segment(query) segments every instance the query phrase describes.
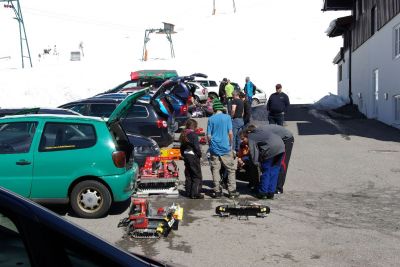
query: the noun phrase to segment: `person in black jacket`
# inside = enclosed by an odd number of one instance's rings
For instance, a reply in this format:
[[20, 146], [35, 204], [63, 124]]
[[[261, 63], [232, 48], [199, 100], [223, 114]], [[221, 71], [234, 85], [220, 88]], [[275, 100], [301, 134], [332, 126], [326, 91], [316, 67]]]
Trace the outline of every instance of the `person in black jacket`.
[[202, 186], [202, 175], [200, 161], [202, 154], [199, 144], [198, 136], [195, 132], [198, 125], [196, 120], [192, 119], [188, 119], [185, 124], [185, 128], [182, 132], [179, 139], [181, 143], [180, 150], [184, 160], [185, 170], [185, 188], [186, 196], [195, 199], [203, 199], [204, 195], [201, 194]]
[[277, 124], [283, 126], [284, 122], [284, 115], [287, 111], [288, 107], [290, 104], [289, 98], [286, 94], [282, 92], [282, 88], [281, 84], [277, 84], [276, 87], [276, 92], [270, 95], [270, 96], [267, 103], [267, 109], [269, 112], [268, 116], [269, 124]]
[[239, 94], [240, 99], [243, 101], [244, 105], [244, 112], [243, 117], [244, 125], [248, 124], [250, 122], [251, 116], [251, 105], [246, 97], [245, 93], [241, 92]]
[[225, 87], [227, 83], [227, 78], [222, 78], [224, 79], [220, 82], [219, 89], [219, 96], [221, 103], [226, 104], [226, 94]]

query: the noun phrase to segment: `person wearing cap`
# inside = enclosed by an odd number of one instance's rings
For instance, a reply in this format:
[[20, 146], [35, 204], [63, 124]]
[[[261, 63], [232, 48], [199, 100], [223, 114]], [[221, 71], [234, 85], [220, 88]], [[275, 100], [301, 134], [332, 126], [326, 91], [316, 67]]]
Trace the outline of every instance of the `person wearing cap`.
[[282, 92], [282, 84], [278, 84], [274, 87], [276, 87], [276, 92], [270, 95], [270, 96], [267, 103], [268, 116], [269, 124], [277, 124], [283, 126], [284, 122], [284, 115], [287, 111], [288, 107], [290, 104], [289, 98], [286, 94]]
[[239, 194], [236, 190], [236, 179], [235, 174], [237, 166], [232, 150], [233, 141], [232, 122], [231, 117], [227, 114], [223, 113], [224, 107], [219, 99], [213, 99], [213, 106], [214, 114], [208, 119], [207, 132], [207, 138], [209, 146], [211, 169], [213, 180], [213, 192], [211, 196], [214, 198], [219, 198], [222, 196], [222, 192], [220, 172], [219, 172], [222, 166], [226, 169], [228, 176], [228, 192], [231, 199], [239, 196]]
[[223, 104], [226, 103], [226, 96], [225, 87], [227, 83], [227, 78], [222, 78], [224, 79], [220, 82], [219, 89], [219, 96], [220, 100]]

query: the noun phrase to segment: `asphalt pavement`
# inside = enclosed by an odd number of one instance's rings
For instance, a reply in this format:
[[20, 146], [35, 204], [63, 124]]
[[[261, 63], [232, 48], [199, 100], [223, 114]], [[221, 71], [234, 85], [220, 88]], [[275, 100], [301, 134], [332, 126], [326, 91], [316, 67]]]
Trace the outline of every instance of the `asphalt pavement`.
[[[66, 214], [65, 218], [72, 221], [116, 245], [126, 250], [143, 254], [176, 266], [399, 266], [400, 259], [400, 131], [379, 122], [350, 115], [344, 116], [311, 109], [306, 105], [296, 105], [291, 107], [286, 118], [287, 128], [293, 132], [295, 140], [283, 195], [279, 195], [273, 200], [258, 200], [249, 194], [246, 182], [238, 181], [238, 190], [241, 194], [240, 201], [250, 200], [270, 206], [272, 212], [265, 218], [222, 218], [215, 216], [215, 207], [233, 201], [225, 197], [219, 200], [214, 200], [207, 196], [205, 200], [193, 200], [180, 197], [176, 199], [168, 199], [161, 197], [150, 197], [153, 206], [163, 206], [175, 202], [184, 207], [184, 219], [177, 231], [171, 233], [168, 237], [157, 240], [130, 240], [123, 237], [123, 229], [117, 227], [118, 221], [127, 215], [129, 202], [114, 206], [110, 215], [104, 218], [87, 220], [73, 217]], [[211, 171], [205, 160], [202, 169], [205, 191], [211, 186]], [[255, 109], [255, 124], [263, 124], [266, 117], [264, 106]], [[180, 169], [180, 179], [183, 183], [184, 179], [182, 162], [178, 162]], [[207, 118], [198, 119], [201, 127], [206, 128]]]

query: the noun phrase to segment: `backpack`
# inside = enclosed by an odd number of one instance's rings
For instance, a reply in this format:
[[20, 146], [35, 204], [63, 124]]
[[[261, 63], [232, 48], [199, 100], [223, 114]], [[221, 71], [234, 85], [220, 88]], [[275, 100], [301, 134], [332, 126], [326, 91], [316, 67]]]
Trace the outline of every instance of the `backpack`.
[[256, 93], [256, 90], [257, 88], [255, 84], [253, 84], [253, 95], [257, 94]]

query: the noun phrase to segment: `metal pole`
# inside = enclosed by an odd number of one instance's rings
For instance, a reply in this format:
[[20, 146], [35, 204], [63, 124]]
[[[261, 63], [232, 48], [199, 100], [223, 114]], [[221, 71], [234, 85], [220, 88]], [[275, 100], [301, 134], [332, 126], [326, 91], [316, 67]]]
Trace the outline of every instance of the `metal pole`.
[[216, 11], [215, 6], [215, 0], [213, 0], [213, 10], [212, 15], [215, 15]]
[[146, 60], [145, 59], [145, 57], [146, 45], [148, 36], [147, 33], [148, 35], [148, 30], [145, 30], [144, 43], [142, 54], [142, 61]]
[[24, 68], [24, 60], [23, 45], [22, 36], [21, 27], [21, 23], [18, 17], [18, 15], [16, 19], [18, 22], [19, 30], [20, 40], [20, 44], [21, 56], [22, 64], [22, 68]]
[[233, 0], [233, 5], [234, 13], [236, 13], [236, 11], [235, 0]]
[[[30, 64], [32, 68], [32, 63], [29, 46], [28, 42], [25, 28], [22, 13], [21, 7], [19, 1], [20, 0], [0, 0], [0, 2], [7, 2], [8, 4], [4, 6], [14, 9], [13, 10], [14, 12], [16, 17], [14, 18], [18, 21], [20, 40], [20, 46], [21, 54], [22, 68], [24, 68], [24, 59], [25, 57], [29, 58]], [[28, 56], [24, 56], [24, 42], [27, 50]], [[16, 6], [12, 3], [15, 2], [17, 3], [17, 8], [14, 7]]]
[[28, 53], [28, 57], [30, 62], [31, 68], [32, 66], [32, 62], [30, 53], [30, 49], [28, 43], [28, 41], [25, 28], [22, 14], [22, 10], [19, 3], [19, 0], [17, 0], [18, 6], [18, 10], [22, 24], [23, 34], [24, 34], [24, 38], [26, 45], [26, 46]]
[[167, 31], [166, 33], [168, 41], [170, 42], [171, 56], [173, 58], [175, 57], [173, 45], [172, 39], [171, 32]]

